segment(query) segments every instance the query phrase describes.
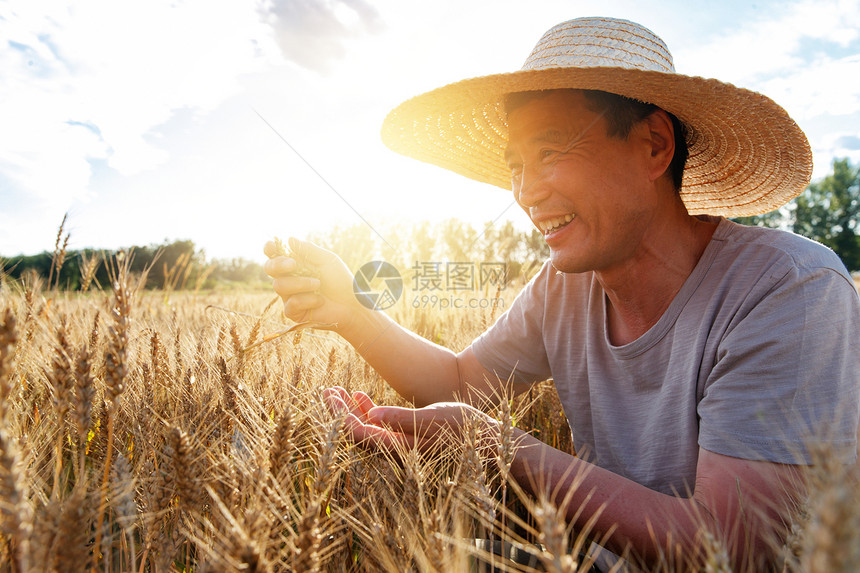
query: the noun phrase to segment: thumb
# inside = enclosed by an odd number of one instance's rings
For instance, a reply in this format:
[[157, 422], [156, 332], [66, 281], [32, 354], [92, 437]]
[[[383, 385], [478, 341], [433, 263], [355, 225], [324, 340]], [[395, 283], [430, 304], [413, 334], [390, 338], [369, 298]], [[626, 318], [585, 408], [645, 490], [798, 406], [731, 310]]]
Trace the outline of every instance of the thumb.
[[288, 242], [291, 250], [297, 258], [316, 266], [323, 265], [331, 261], [336, 255], [330, 251], [324, 249], [310, 242], [300, 240], [294, 237], [289, 237]]
[[417, 410], [413, 409], [393, 406], [375, 406], [367, 411], [366, 415], [369, 421], [376, 425], [387, 426], [406, 433], [414, 433], [416, 425], [416, 416]]

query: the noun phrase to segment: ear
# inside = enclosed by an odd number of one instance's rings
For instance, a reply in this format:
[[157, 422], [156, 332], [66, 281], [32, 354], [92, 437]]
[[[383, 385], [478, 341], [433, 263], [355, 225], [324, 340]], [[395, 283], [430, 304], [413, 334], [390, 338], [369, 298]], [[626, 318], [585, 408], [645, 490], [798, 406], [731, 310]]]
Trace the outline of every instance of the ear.
[[648, 140], [650, 147], [649, 172], [650, 180], [654, 181], [664, 175], [671, 176], [668, 170], [675, 152], [674, 129], [671, 119], [665, 111], [658, 109], [645, 118], [643, 122], [648, 130]]

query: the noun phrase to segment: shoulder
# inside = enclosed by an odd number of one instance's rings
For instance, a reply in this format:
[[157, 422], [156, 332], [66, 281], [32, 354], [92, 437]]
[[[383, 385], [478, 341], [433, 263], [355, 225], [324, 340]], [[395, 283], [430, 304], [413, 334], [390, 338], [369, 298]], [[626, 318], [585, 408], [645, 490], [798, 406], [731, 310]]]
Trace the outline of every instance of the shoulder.
[[837, 255], [829, 248], [817, 242], [784, 230], [742, 225], [726, 219], [721, 219], [712, 241], [722, 243], [723, 264], [729, 262], [745, 265], [758, 265], [759, 271], [767, 271], [776, 275], [784, 275], [807, 276], [811, 274], [829, 276], [832, 280], [845, 283], [854, 289], [853, 281], [845, 266]]

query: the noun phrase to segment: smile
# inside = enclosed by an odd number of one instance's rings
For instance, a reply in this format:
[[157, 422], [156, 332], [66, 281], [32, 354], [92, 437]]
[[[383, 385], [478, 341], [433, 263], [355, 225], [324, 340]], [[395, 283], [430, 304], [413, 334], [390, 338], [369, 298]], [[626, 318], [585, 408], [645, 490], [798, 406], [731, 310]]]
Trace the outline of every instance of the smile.
[[538, 228], [545, 234], [557, 230], [571, 222], [576, 216], [575, 214], [568, 214], [566, 215], [552, 218], [547, 220], [541, 221], [537, 223]]

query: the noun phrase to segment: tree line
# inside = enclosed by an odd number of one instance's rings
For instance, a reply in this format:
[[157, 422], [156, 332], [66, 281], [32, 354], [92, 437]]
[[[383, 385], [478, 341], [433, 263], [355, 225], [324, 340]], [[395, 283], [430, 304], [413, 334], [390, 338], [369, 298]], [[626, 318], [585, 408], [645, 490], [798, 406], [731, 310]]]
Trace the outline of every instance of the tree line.
[[[399, 224], [374, 228], [364, 224], [335, 228], [311, 235], [308, 239], [339, 254], [352, 271], [372, 260], [386, 260], [406, 272], [416, 263], [447, 262], [504, 262], [508, 280], [530, 277], [550, 253], [538, 230], [520, 231], [510, 221], [476, 227], [453, 217], [441, 223], [422, 222], [410, 225]], [[234, 285], [265, 285], [269, 280], [258, 261], [243, 258], [207, 260], [205, 253], [190, 240], [166, 241], [159, 245], [137, 246], [121, 251], [84, 250], [66, 251], [70, 235], [64, 231], [66, 221], [64, 217], [58, 233], [53, 251], [0, 259], [0, 281], [39, 281], [48, 288], [84, 291], [109, 287], [109, 269], [106, 262], [125, 256], [131, 257], [130, 270], [147, 276], [146, 287], [168, 290], [195, 290]], [[834, 250], [850, 271], [860, 270], [860, 165], [852, 165], [848, 159], [836, 159], [830, 174], [808, 186], [803, 193], [783, 208], [760, 216], [735, 218], [740, 223], [784, 228], [822, 243]]]
[[110, 263], [128, 257], [130, 272], [140, 276], [146, 276], [145, 288], [171, 290], [197, 290], [234, 284], [267, 284], [268, 279], [258, 262], [240, 258], [208, 261], [203, 250], [197, 248], [192, 240], [175, 240], [153, 245], [136, 246], [120, 250], [103, 250], [87, 249], [66, 251], [63, 245], [67, 240], [61, 239], [53, 251], [7, 258], [0, 257], [0, 281], [10, 281], [38, 282], [44, 288], [81, 291], [96, 290], [110, 287]]
[[[69, 235], [64, 232], [65, 218], [60, 226], [53, 251], [0, 259], [0, 281], [38, 282], [43, 288], [82, 291], [110, 287], [110, 264], [118, 259], [129, 258], [130, 272], [146, 277], [146, 288], [167, 290], [194, 290], [243, 286], [269, 286], [270, 280], [259, 261], [242, 258], [207, 260], [205, 253], [190, 240], [166, 241], [159, 245], [136, 246], [118, 251], [89, 249], [67, 250]], [[394, 264], [405, 276], [415, 264], [450, 261], [465, 262], [489, 261], [504, 263], [508, 281], [531, 274], [550, 253], [537, 230], [525, 234], [509, 222], [477, 227], [457, 219], [450, 219], [438, 224], [423, 222], [413, 225], [380, 225], [378, 230], [363, 224], [334, 227], [324, 233], [313, 233], [308, 239], [339, 254], [354, 272], [364, 263], [381, 259]]]
[[803, 193], [781, 209], [763, 215], [752, 217], [742, 217], [734, 220], [747, 224], [789, 229], [798, 234], [817, 241], [829, 247], [839, 256], [850, 271], [860, 270], [860, 178], [860, 164], [854, 166], [847, 158], [833, 160], [831, 173], [819, 181], [813, 182], [805, 189]]

